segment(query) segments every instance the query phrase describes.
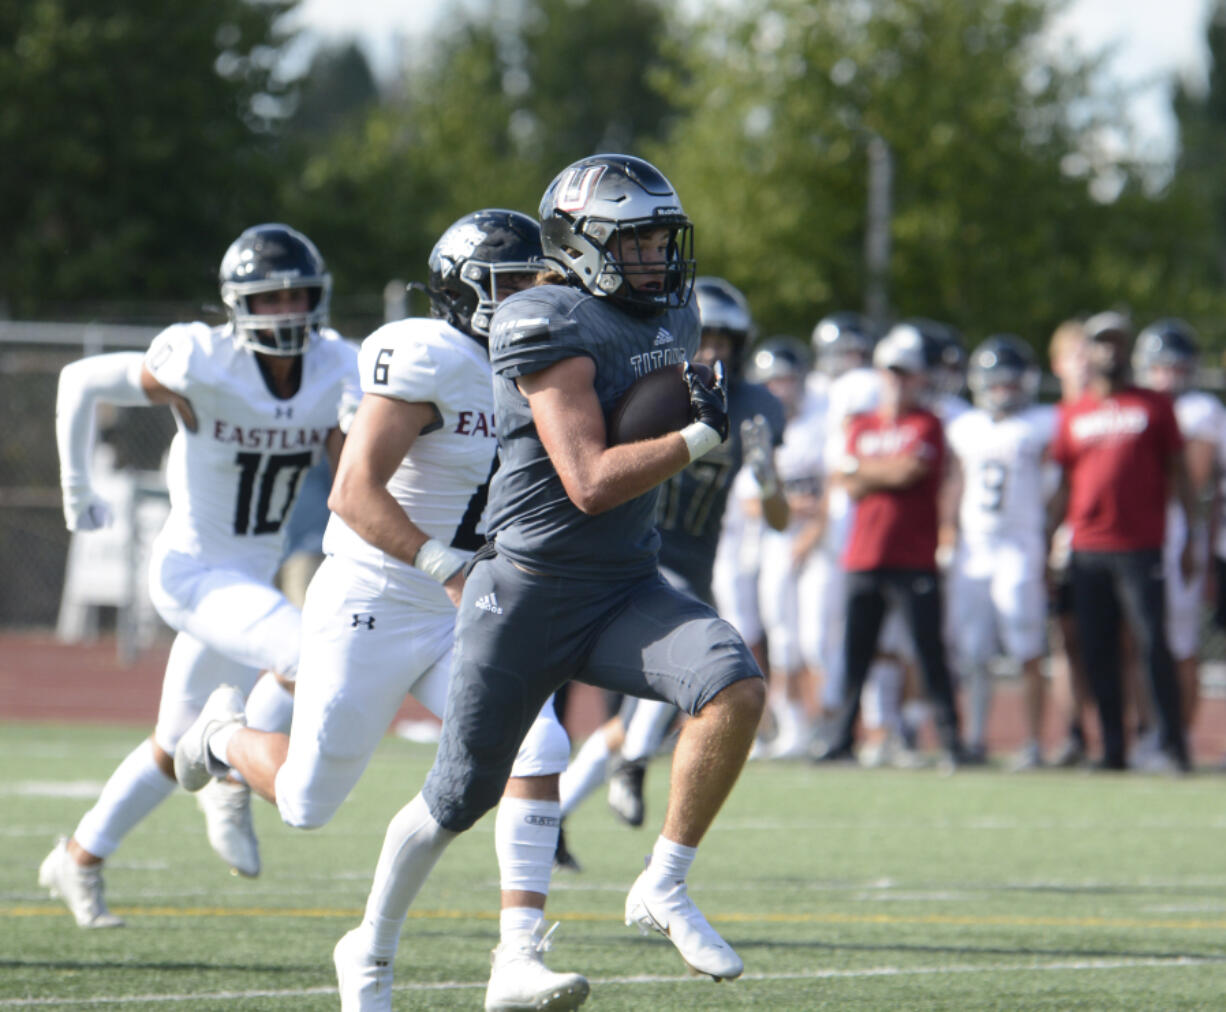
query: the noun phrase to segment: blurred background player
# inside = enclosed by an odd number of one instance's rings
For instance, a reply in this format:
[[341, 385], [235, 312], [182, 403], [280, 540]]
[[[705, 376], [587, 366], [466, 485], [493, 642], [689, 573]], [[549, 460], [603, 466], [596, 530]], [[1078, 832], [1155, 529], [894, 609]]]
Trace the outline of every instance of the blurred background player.
[[[660, 536], [659, 570], [673, 586], [713, 607], [712, 578], [716, 552], [731, 487], [744, 462], [758, 480], [753, 511], [770, 528], [785, 528], [788, 518], [787, 500], [776, 476], [772, 449], [783, 440], [784, 408], [764, 386], [745, 380], [743, 363], [753, 341], [754, 325], [746, 297], [724, 278], [699, 277], [694, 288], [701, 328], [695, 362], [712, 367], [721, 362], [727, 376], [730, 439], [661, 484], [656, 526]], [[639, 827], [644, 821], [643, 786], [647, 762], [658, 749], [678, 710], [669, 703], [626, 697], [618, 714], [588, 739], [561, 780], [562, 817], [570, 813], [603, 780], [610, 755], [621, 752], [609, 775], [609, 806], [628, 825]]]
[[[1073, 614], [1071, 579], [1069, 565], [1071, 531], [1061, 522], [1055, 529], [1049, 554], [1049, 609], [1054, 619], [1050, 650], [1053, 685], [1060, 690], [1061, 724], [1066, 734], [1051, 759], [1052, 764], [1061, 767], [1077, 766], [1086, 760], [1087, 740], [1084, 722], [1093, 706]], [[1061, 323], [1052, 334], [1048, 351], [1052, 371], [1059, 383], [1060, 393], [1058, 408], [1075, 403], [1082, 395], [1089, 380], [1084, 320], [1070, 319]], [[1059, 483], [1060, 468], [1052, 462], [1044, 479], [1049, 499]]]
[[946, 766], [953, 767], [962, 761], [957, 712], [945, 654], [940, 583], [936, 567], [939, 497], [945, 469], [945, 442], [940, 420], [924, 407], [929, 382], [922, 335], [916, 326], [901, 323], [892, 329], [874, 351], [874, 363], [881, 374], [881, 397], [877, 410], [855, 416], [848, 425], [845, 454], [832, 481], [840, 482], [857, 504], [843, 564], [847, 572], [847, 625], [844, 649], [845, 682], [839, 711], [819, 759], [828, 762], [851, 758], [862, 689], [874, 657], [888, 608], [896, 607], [905, 622], [934, 712]]
[[[318, 250], [306, 236], [280, 223], [246, 229], [225, 252], [220, 269], [221, 296], [230, 316], [227, 325], [175, 324], [158, 334], [146, 353], [122, 352], [88, 358], [67, 366], [60, 375], [56, 427], [68, 529], [93, 530], [109, 522], [109, 508], [91, 489], [87, 462], [92, 454], [94, 404], [170, 405], [178, 428], [167, 459], [171, 512], [153, 547], [149, 592], [160, 615], [177, 633], [168, 658], [155, 732], [120, 764], [68, 840], [61, 840], [40, 867], [39, 883], [64, 899], [81, 927], [115, 926], [122, 922], [106, 909], [100, 866], [132, 829], [174, 790], [173, 750], [214, 689], [225, 682], [249, 693], [261, 670], [292, 681], [298, 665], [300, 611], [271, 583], [283, 553], [285, 526], [305, 473], [326, 453], [334, 461], [357, 396], [356, 351], [326, 327], [331, 281]], [[236, 871], [255, 876], [260, 868], [246, 787], [227, 788], [220, 805], [208, 810], [211, 843]]]
[[[1052, 459], [1062, 467], [1061, 484], [1049, 510], [1049, 528], [1063, 518], [1071, 527], [1073, 607], [1091, 688], [1097, 704], [1103, 740], [1102, 769], [1122, 770], [1127, 764], [1120, 652], [1120, 628], [1126, 620], [1152, 694], [1159, 731], [1159, 749], [1149, 767], [1186, 771], [1190, 765], [1179, 700], [1179, 686], [1166, 637], [1166, 592], [1162, 561], [1168, 496], [1175, 493], [1187, 517], [1186, 531], [1196, 530], [1196, 510], [1184, 460], [1182, 440], [1170, 398], [1132, 385], [1129, 373], [1131, 323], [1117, 312], [1103, 312], [1087, 320], [1089, 384], [1080, 399], [1062, 409], [1051, 452]], [[1195, 553], [1189, 538], [1180, 550], [1180, 569], [1185, 581], [1194, 573]]]
[[[746, 378], [768, 389], [783, 405], [785, 420], [783, 442], [775, 455], [775, 470], [788, 504], [789, 523], [781, 530], [768, 526], [761, 537], [760, 602], [766, 639], [771, 687], [768, 705], [774, 719], [774, 735], [762, 751], [766, 758], [794, 758], [807, 753], [817, 701], [813, 686], [817, 672], [809, 668], [801, 632], [802, 618], [799, 597], [799, 576], [808, 552], [797, 552], [797, 535], [819, 517], [824, 470], [825, 402], [807, 395], [808, 351], [803, 342], [781, 335], [764, 341], [753, 351]], [[757, 513], [759, 497], [766, 491], [753, 480], [746, 510]], [[804, 622], [813, 622], [813, 616], [805, 616]]]
[[948, 602], [955, 619], [949, 624], [969, 702], [966, 736], [967, 750], [986, 750], [986, 735], [992, 695], [991, 659], [1001, 652], [1021, 664], [1024, 683], [1027, 741], [1014, 762], [1014, 769], [1032, 769], [1042, 764], [1040, 748], [1044, 694], [1042, 659], [1046, 655], [1045, 514], [1044, 467], [1055, 424], [1055, 409], [1035, 403], [1041, 374], [1028, 346], [1014, 335], [995, 335], [978, 346], [969, 359], [968, 382], [976, 405], [945, 427], [959, 487], [957, 519], [958, 540], [951, 567]]
[[[433, 319], [403, 319], [378, 328], [362, 345], [359, 364], [364, 395], [339, 462], [331, 502], [334, 512], [324, 539], [328, 556], [307, 593], [293, 727], [289, 737], [245, 728], [240, 700], [219, 689], [181, 743], [175, 763], [182, 785], [194, 790], [204, 778], [235, 770], [293, 826], [313, 829], [328, 822], [356, 784], [407, 693], [440, 717], [445, 707], [463, 566], [484, 540], [482, 514], [497, 456], [487, 330], [499, 300], [531, 284], [543, 263], [538, 222], [518, 212], [490, 208], [463, 216], [443, 233], [430, 253], [427, 289]], [[569, 755], [569, 742], [548, 701], [529, 731], [514, 765], [496, 821], [495, 839], [502, 879], [501, 943], [494, 951], [485, 1007], [492, 1009], [535, 1007], [552, 997], [559, 1009], [581, 1003], [589, 987], [580, 975], [553, 973], [541, 961], [543, 918], [558, 822], [557, 778]], [[389, 1008], [397, 925], [393, 933], [371, 912], [336, 950], [343, 1007]]]
[[[1172, 397], [1176, 419], [1184, 442], [1184, 454], [1192, 494], [1198, 507], [1210, 505], [1214, 491], [1226, 412], [1217, 398], [1194, 388], [1199, 360], [1199, 340], [1190, 326], [1181, 320], [1166, 317], [1148, 325], [1137, 336], [1132, 356], [1133, 373], [1138, 385]], [[1195, 527], [1189, 532], [1181, 506], [1173, 497], [1168, 506], [1163, 554], [1167, 607], [1167, 638], [1179, 678], [1182, 721], [1185, 734], [1191, 734], [1199, 697], [1199, 652], [1205, 584], [1210, 561], [1209, 529], [1200, 512]], [[1139, 735], [1133, 749], [1133, 761], [1143, 765], [1158, 747], [1157, 731], [1147, 693], [1142, 690], [1134, 693], [1147, 731]], [[1180, 553], [1186, 541], [1193, 546], [1195, 572], [1187, 579], [1180, 569]]]

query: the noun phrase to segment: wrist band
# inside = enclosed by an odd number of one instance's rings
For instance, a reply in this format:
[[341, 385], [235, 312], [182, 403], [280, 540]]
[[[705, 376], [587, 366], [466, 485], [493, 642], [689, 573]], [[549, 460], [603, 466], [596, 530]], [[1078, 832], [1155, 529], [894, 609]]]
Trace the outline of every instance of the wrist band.
[[701, 422], [692, 422], [679, 431], [686, 444], [691, 462], [703, 456], [712, 450], [722, 442], [719, 434], [713, 427]]
[[414, 558], [413, 566], [441, 584], [444, 584], [463, 568], [467, 561], [466, 557], [444, 545], [435, 538], [425, 541]]

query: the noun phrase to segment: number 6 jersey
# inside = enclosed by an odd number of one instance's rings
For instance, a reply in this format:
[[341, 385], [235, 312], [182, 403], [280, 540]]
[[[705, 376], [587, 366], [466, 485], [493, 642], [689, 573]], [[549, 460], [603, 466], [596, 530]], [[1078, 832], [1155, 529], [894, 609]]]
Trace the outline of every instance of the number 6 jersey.
[[[431, 403], [437, 411], [436, 423], [421, 432], [387, 484], [387, 488], [413, 522], [428, 535], [457, 550], [473, 551], [484, 541], [481, 521], [497, 449], [494, 419], [491, 369], [485, 350], [473, 339], [439, 319], [416, 318], [392, 322], [373, 332], [362, 345], [358, 365], [362, 392], [414, 403]], [[324, 540], [324, 552], [362, 563], [423, 606], [454, 613], [454, 607], [433, 578], [368, 544], [335, 514], [330, 518]]]
[[189, 400], [198, 425], [192, 433], [179, 417], [166, 464], [171, 511], [159, 539], [175, 550], [271, 580], [282, 556], [285, 523], [295, 502], [304, 473], [322, 457], [328, 433], [357, 399], [356, 351], [333, 331], [312, 335], [302, 356], [302, 376], [297, 392], [288, 399], [278, 398], [268, 389], [253, 352], [234, 340], [228, 327], [212, 328], [203, 323], [175, 324], [157, 335], [145, 356], [145, 366], [159, 383]]

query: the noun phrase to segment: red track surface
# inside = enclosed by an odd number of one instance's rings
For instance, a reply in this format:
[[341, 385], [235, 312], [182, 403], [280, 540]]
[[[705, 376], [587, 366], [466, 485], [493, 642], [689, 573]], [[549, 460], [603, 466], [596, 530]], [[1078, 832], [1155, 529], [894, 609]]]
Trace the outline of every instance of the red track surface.
[[[113, 639], [103, 638], [92, 644], [64, 645], [45, 633], [17, 634], [0, 634], [0, 720], [27, 720], [98, 723], [137, 723], [152, 727], [156, 717], [161, 681], [169, 643], [161, 643], [144, 653], [130, 667], [120, 664]], [[988, 739], [993, 751], [1011, 751], [1022, 741], [1021, 701], [1017, 685], [1005, 680], [995, 694]], [[1198, 764], [1217, 764], [1226, 753], [1226, 699], [1202, 700], [1193, 737], [1193, 752]], [[565, 722], [576, 741], [586, 737], [601, 721], [605, 709], [600, 692], [588, 686], [575, 685]], [[1044, 738], [1047, 747], [1058, 745], [1062, 732], [1054, 705], [1049, 710]], [[403, 706], [397, 718], [421, 719], [429, 716], [412, 699]]]

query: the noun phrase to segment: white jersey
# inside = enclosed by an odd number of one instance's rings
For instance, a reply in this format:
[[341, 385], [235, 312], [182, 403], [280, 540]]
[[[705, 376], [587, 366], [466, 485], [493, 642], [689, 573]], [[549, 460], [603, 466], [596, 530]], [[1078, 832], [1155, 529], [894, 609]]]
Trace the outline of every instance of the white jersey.
[[254, 352], [234, 339], [230, 326], [214, 328], [200, 322], [169, 326], [152, 341], [143, 363], [160, 384], [189, 400], [197, 423], [196, 431], [188, 431], [180, 417], [169, 452], [166, 475], [172, 509], [159, 540], [165, 548], [208, 561], [208, 565], [233, 567], [271, 580], [283, 554], [284, 526], [292, 510], [305, 472], [323, 457], [327, 435], [351, 409], [358, 396], [355, 349], [331, 330], [310, 337], [302, 359], [302, 376], [297, 393], [285, 400], [268, 389]]
[[[1220, 459], [1223, 452], [1223, 427], [1226, 423], [1226, 411], [1216, 398], [1206, 392], [1193, 390], [1182, 393], [1176, 398], [1173, 406], [1178, 426], [1184, 441], [1205, 441], [1216, 447], [1216, 456]], [[1165, 542], [1168, 552], [1176, 561], [1186, 537], [1186, 517], [1176, 496], [1172, 495], [1168, 503]], [[1222, 543], [1222, 533], [1217, 538]]]
[[[846, 431], [848, 422], [854, 416], [876, 410], [881, 396], [881, 379], [876, 369], [865, 366], [850, 370], [831, 382], [828, 390], [824, 444], [824, 470], [827, 475], [837, 470], [847, 451]], [[827, 523], [821, 549], [832, 558], [840, 557], [850, 532], [852, 517], [852, 502], [841, 485], [833, 485], [827, 498]]]
[[[480, 545], [485, 528], [480, 523], [497, 447], [492, 388], [492, 373], [487, 354], [476, 341], [438, 319], [416, 318], [392, 322], [376, 330], [362, 345], [358, 365], [363, 392], [413, 403], [431, 403], [438, 411], [438, 424], [421, 432], [386, 486], [411, 520], [429, 536], [458, 550], [471, 551]], [[369, 566], [425, 607], [451, 612], [455, 609], [437, 582], [419, 570], [367, 543], [336, 515], [331, 517], [324, 539], [324, 551]]]
[[984, 409], [969, 409], [946, 426], [947, 439], [963, 470], [964, 486], [959, 511], [959, 527], [964, 540], [978, 544], [1006, 537], [1013, 541], [1042, 542], [1045, 519], [1045, 497], [1044, 458], [1055, 432], [1057, 413], [1052, 406], [1035, 405], [997, 419]]

